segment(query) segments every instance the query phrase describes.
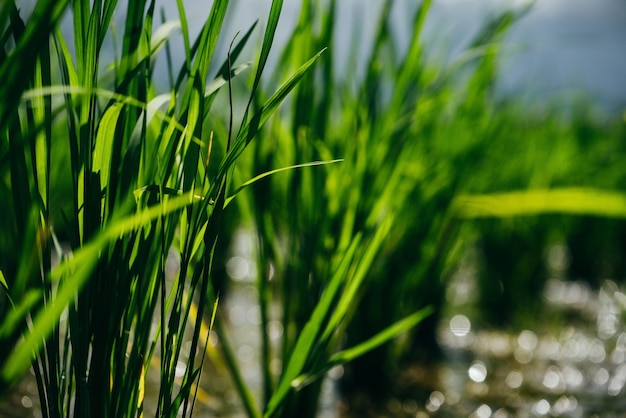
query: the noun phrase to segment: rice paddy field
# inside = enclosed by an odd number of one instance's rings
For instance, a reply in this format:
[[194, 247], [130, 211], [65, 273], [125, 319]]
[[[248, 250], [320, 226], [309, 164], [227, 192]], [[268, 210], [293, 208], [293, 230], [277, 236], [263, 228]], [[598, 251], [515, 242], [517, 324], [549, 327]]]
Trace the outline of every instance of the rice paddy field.
[[[424, 0], [399, 11], [397, 2], [383, 1], [367, 31], [356, 24], [348, 39], [340, 32], [342, 0], [301, 0], [298, 15], [286, 14], [293, 3], [275, 0], [248, 26], [233, 30], [228, 0], [197, 7], [183, 1], [43, 0], [1, 2], [0, 101], [0, 416], [5, 417], [447, 417], [622, 416], [626, 381], [626, 288], [624, 282], [626, 239], [626, 112], [605, 110], [584, 94], [551, 98], [498, 92], [507, 37], [535, 6], [512, 4], [482, 19], [450, 56], [423, 33], [436, 27], [436, 1]], [[397, 36], [399, 14], [404, 17], [402, 41]]]

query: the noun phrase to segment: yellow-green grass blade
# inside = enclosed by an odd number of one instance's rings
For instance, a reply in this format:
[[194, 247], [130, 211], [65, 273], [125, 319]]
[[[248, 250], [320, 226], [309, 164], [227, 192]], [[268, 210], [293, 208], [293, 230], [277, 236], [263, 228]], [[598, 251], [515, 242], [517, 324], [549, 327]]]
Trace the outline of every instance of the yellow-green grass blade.
[[519, 191], [477, 195], [460, 195], [453, 201], [453, 210], [458, 217], [470, 219], [474, 218], [497, 217], [532, 216], [554, 213], [577, 215], [588, 215], [615, 218], [626, 218], [626, 194], [616, 191], [587, 188], [555, 188], [557, 189]]
[[[77, 85], [53, 85], [37, 89], [33, 89], [25, 91], [22, 98], [25, 101], [33, 100], [40, 96], [69, 95], [77, 97], [83, 96], [87, 97], [94, 95], [100, 98], [110, 100], [126, 106], [131, 106], [148, 112], [147, 117], [159, 116], [167, 122], [172, 123], [172, 129], [182, 133], [185, 131], [185, 126], [180, 123], [174, 118], [159, 110], [159, 108], [171, 98], [169, 95], [160, 95], [147, 104], [136, 99], [134, 97], [121, 94], [102, 88], [88, 88]], [[199, 138], [193, 138], [193, 140], [199, 143], [201, 142]]]
[[23, 323], [24, 319], [28, 314], [41, 300], [41, 291], [33, 289], [26, 291], [23, 295], [20, 295], [20, 299], [17, 305], [14, 305], [0, 325], [0, 340], [8, 339], [20, 326]]
[[[41, 97], [32, 103], [32, 108], [29, 109], [28, 113], [32, 113], [32, 126], [39, 126], [43, 128], [38, 130], [35, 136], [35, 148], [33, 166], [35, 168], [34, 173], [35, 187], [38, 193], [44, 209], [44, 219], [48, 217], [50, 170], [50, 153], [52, 133], [53, 115], [50, 97]], [[51, 84], [50, 59], [50, 54], [48, 49], [45, 49], [38, 60], [33, 84], [35, 88], [40, 88]]]
[[93, 171], [100, 172], [101, 188], [106, 188], [109, 182], [111, 158], [116, 134], [117, 123], [121, 113], [125, 106], [118, 103], [108, 108], [103, 115], [98, 126], [98, 132], [96, 138], [96, 143], [94, 151], [94, 156]]
[[9, 288], [3, 272], [0, 269], [0, 284], [2, 284], [4, 286], [5, 290], [9, 290]]

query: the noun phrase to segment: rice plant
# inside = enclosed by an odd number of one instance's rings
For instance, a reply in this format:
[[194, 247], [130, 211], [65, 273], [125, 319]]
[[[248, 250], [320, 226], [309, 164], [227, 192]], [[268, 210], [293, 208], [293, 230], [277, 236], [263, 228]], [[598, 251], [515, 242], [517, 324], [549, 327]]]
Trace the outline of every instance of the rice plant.
[[[494, 16], [467, 42], [465, 52], [444, 68], [431, 62], [421, 33], [432, 2], [422, 1], [413, 11], [411, 42], [406, 50], [399, 50], [393, 39], [390, 20], [393, 2], [384, 2], [361, 79], [358, 56], [349, 57], [346, 74], [335, 74], [336, 44], [336, 2], [303, 1], [300, 17], [276, 71], [264, 85], [267, 89], [279, 82], [307, 54], [327, 45], [330, 53], [306, 76], [289, 103], [240, 165], [248, 177], [276, 166], [288, 166], [308, 161], [342, 159], [341, 164], [292, 171], [261, 181], [238, 202], [259, 236], [257, 283], [261, 309], [263, 392], [271, 413], [273, 399], [286, 378], [295, 379], [289, 409], [282, 409], [283, 416], [313, 416], [319, 401], [322, 377], [308, 372], [298, 379], [288, 367], [276, 376], [269, 367], [274, 356], [291, 366], [295, 352], [301, 350], [302, 330], [310, 327], [319, 307], [319, 301], [340, 273], [351, 304], [346, 310], [340, 298], [327, 315], [337, 318], [331, 339], [321, 339], [313, 346], [317, 353], [308, 364], [328, 362], [338, 350], [376, 340], [382, 345], [371, 346], [346, 367], [341, 384], [346, 394], [365, 390], [370, 398], [385, 397], [393, 390], [394, 377], [401, 366], [418, 358], [432, 360], [437, 354], [435, 333], [445, 298], [447, 280], [473, 233], [488, 233], [475, 219], [474, 204], [492, 212], [481, 216], [504, 218], [507, 208], [520, 210], [515, 216], [526, 217], [555, 211], [540, 203], [536, 211], [521, 204], [528, 189], [549, 188], [548, 194], [564, 204], [555, 212], [610, 216], [612, 210], [623, 216], [620, 194], [608, 191], [609, 206], [595, 199], [597, 190], [580, 191], [584, 207], [559, 195], [569, 191], [557, 188], [584, 184], [591, 177], [578, 171], [574, 161], [587, 159], [583, 154], [574, 153], [556, 114], [547, 117], [554, 126], [538, 119], [533, 125], [536, 114], [505, 103], [498, 103], [494, 91], [502, 42], [507, 32], [529, 9], [507, 10]], [[543, 222], [536, 223], [547, 235], [539, 242], [535, 233], [521, 240], [525, 246], [504, 246], [511, 251], [528, 250], [518, 255], [520, 266], [527, 257], [540, 265], [551, 229]], [[507, 307], [520, 307], [540, 289], [544, 278], [530, 276], [520, 269], [519, 278], [510, 294], [519, 296], [515, 303], [501, 297]], [[270, 320], [278, 318], [285, 330], [280, 347], [274, 347], [265, 331]], [[418, 328], [402, 328], [403, 336], [389, 332], [395, 322], [421, 311]], [[489, 195], [505, 191], [519, 192], [510, 203], [490, 204]], [[347, 253], [356, 262], [346, 270], [341, 270]], [[486, 292], [499, 289], [497, 283], [488, 282], [481, 288]], [[613, 188], [611, 184], [597, 182], [592, 187]], [[385, 346], [378, 338], [381, 332], [388, 336]], [[270, 307], [279, 305], [278, 317]]]
[[[214, 55], [229, 1], [214, 1], [197, 40], [190, 40], [184, 3], [178, 0], [178, 20], [161, 22], [154, 0], [127, 2], [118, 59], [103, 63], [103, 45], [111, 36], [112, 17], [118, 5], [116, 1], [40, 1], [28, 16], [14, 2], [2, 2], [3, 53], [0, 68], [4, 101], [0, 106], [0, 154], [3, 203], [0, 314], [3, 319], [0, 328], [0, 392], [5, 393], [31, 366], [36, 378], [43, 416], [142, 416], [145, 412], [159, 416], [191, 415], [218, 296], [211, 288], [210, 278], [219, 226], [229, 195], [230, 172], [243, 151], [320, 54], [313, 53], [262, 105], [244, 114], [237, 132], [233, 125], [231, 80], [249, 65], [234, 65], [251, 33], [232, 41], [227, 57]], [[219, 136], [205, 129], [205, 121], [218, 90], [231, 92], [231, 122], [227, 133]], [[255, 95], [273, 40], [283, 2], [273, 1], [248, 101]], [[167, 66], [171, 83], [168, 93], [156, 94], [152, 75], [157, 62]], [[174, 31], [181, 31], [185, 61], [172, 63], [170, 37]], [[65, 11], [71, 14], [73, 39], [67, 39], [57, 25]], [[156, 395], [146, 401], [146, 381], [157, 380]], [[173, 273], [169, 267], [172, 260], [179, 266]]]
[[[411, 41], [407, 51], [398, 51], [391, 37], [390, 16], [393, 2], [385, 1], [362, 79], [347, 78], [344, 83], [334, 72], [336, 55], [330, 54], [298, 86], [295, 96], [267, 132], [267, 140], [260, 141], [244, 163], [250, 164], [250, 175], [277, 166], [287, 166], [307, 161], [343, 159], [342, 163], [330, 165], [321, 170], [307, 169], [292, 171], [256, 184], [249, 199], [239, 200], [259, 235], [258, 269], [262, 330], [267, 327], [270, 305], [277, 299], [281, 310], [279, 317], [286, 331], [281, 346], [273, 352], [266, 335], [263, 340], [264, 393], [271, 413], [276, 386], [279, 391], [287, 376], [297, 388], [302, 381], [311, 383], [292, 395], [290, 415], [314, 416], [322, 380], [313, 381], [310, 371], [300, 378], [289, 374], [295, 353], [301, 352], [302, 330], [310, 327], [319, 307], [318, 300], [339, 280], [345, 290], [328, 313], [329, 337], [316, 341], [317, 354], [308, 361], [315, 370], [315, 362], [332, 364], [333, 352], [353, 346], [379, 350], [362, 358], [343, 381], [369, 387], [372, 393], [382, 393], [401, 358], [431, 340], [438, 316], [431, 314], [420, 335], [408, 334], [391, 346], [378, 347], [410, 327], [397, 328], [398, 323], [415, 325], [442, 305], [446, 274], [453, 264], [459, 223], [451, 211], [454, 196], [463, 183], [471, 160], [484, 144], [479, 137], [465, 136], [462, 141], [455, 141], [462, 126], [456, 122], [457, 114], [465, 114], [476, 106], [475, 118], [489, 122], [483, 106], [477, 106], [489, 93], [499, 38], [519, 15], [508, 11], [489, 22], [470, 44], [468, 55], [478, 57], [441, 73], [427, 65], [421, 32], [432, 2], [424, 1], [414, 11]], [[283, 52], [278, 70], [265, 86], [279, 82], [303, 56], [323, 46], [334, 48], [336, 1], [324, 7], [313, 1], [304, 1], [299, 21]], [[271, 374], [269, 364], [274, 354], [289, 366], [276, 378]], [[452, 90], [467, 84], [467, 93], [451, 101]], [[352, 74], [360, 73], [354, 66], [348, 69]], [[469, 79], [459, 77], [471, 70]], [[348, 62], [359, 62], [356, 56]]]

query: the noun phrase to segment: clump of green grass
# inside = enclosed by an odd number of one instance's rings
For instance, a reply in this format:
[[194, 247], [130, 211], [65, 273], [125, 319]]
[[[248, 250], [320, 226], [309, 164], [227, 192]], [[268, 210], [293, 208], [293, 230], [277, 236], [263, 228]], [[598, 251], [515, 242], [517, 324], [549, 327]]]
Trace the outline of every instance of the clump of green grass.
[[[32, 366], [37, 381], [43, 416], [142, 416], [145, 410], [158, 416], [191, 415], [208, 337], [204, 316], [215, 311], [218, 302], [209, 282], [223, 209], [232, 197], [228, 194], [229, 174], [242, 152], [320, 54], [312, 54], [259, 108], [247, 108], [236, 133], [231, 119], [227, 133], [218, 136], [204, 130], [205, 121], [218, 90], [230, 90], [231, 80], [247, 66], [234, 66], [250, 34], [232, 44], [227, 57], [214, 56], [229, 1], [215, 1], [196, 41], [190, 40], [184, 3], [178, 0], [179, 22], [165, 22], [157, 29], [155, 1], [128, 2], [119, 55], [103, 75], [102, 51], [117, 1], [39, 1], [26, 20], [14, 3], [3, 3], [0, 18], [3, 27], [2, 94], [7, 100], [0, 105], [0, 178], [3, 197], [0, 314], [0, 392], [4, 392]], [[273, 1], [248, 101], [255, 95], [273, 40], [283, 2]], [[171, 84], [169, 93], [156, 94], [152, 78], [157, 53], [164, 48]], [[169, 38], [174, 30], [181, 30], [185, 60], [177, 70], [169, 57]], [[72, 16], [75, 56], [56, 25], [67, 8]], [[146, 380], [156, 372], [158, 384], [156, 398], [145, 404]], [[170, 252], [180, 263], [173, 278], [166, 275], [166, 263]], [[214, 61], [222, 61], [217, 74], [208, 74]], [[64, 167], [56, 166], [57, 158], [68, 161]], [[214, 152], [221, 147], [223, 158], [216, 158]], [[69, 249], [63, 250], [60, 241], [67, 242]], [[53, 172], [60, 174], [51, 182]]]
[[[289, 365], [302, 340], [303, 330], [324, 320], [316, 317], [320, 299], [342, 273], [341, 287], [349, 295], [350, 307], [344, 309], [340, 295], [325, 317], [338, 319], [331, 338], [319, 340], [313, 346], [314, 359], [304, 360], [304, 367], [315, 368], [333, 358], [333, 353], [366, 341], [381, 341], [347, 366], [342, 385], [347, 390], [367, 390], [372, 395], [385, 395], [401, 365], [436, 351], [435, 330], [445, 301], [446, 282], [468, 240], [477, 233], [489, 232], [474, 220], [472, 208], [494, 209], [487, 217], [507, 218], [506, 209], [518, 208], [514, 216], [526, 217], [555, 211], [539, 199], [537, 211], [519, 204], [527, 197], [525, 190], [546, 187], [549, 197], [569, 192], [560, 187], [585, 184], [588, 176], [580, 175], [570, 141], [558, 127], [558, 115], [549, 115], [550, 124], [533, 126], [535, 115], [496, 101], [493, 91], [505, 34], [529, 9], [508, 10], [496, 15], [466, 45], [466, 52], [444, 69], [428, 62], [428, 49], [422, 40], [422, 29], [432, 2], [424, 1], [414, 11], [411, 41], [407, 51], [400, 51], [392, 38], [389, 19], [393, 4], [385, 1], [361, 80], [350, 76], [362, 72], [349, 66], [347, 77], [335, 74], [335, 1], [321, 8], [316, 2], [304, 1], [300, 17], [276, 71], [264, 86], [272, 86], [304, 55], [326, 45], [330, 51], [298, 87], [279, 118], [263, 133], [265, 139], [253, 145], [239, 167], [247, 177], [279, 166], [291, 166], [306, 161], [342, 159], [342, 163], [278, 174], [255, 185], [250, 194], [237, 201], [258, 234], [258, 283], [263, 331], [271, 318], [270, 306], [278, 304], [285, 334], [277, 351], [263, 332], [262, 363], [265, 400], [270, 406], [276, 387], [294, 378], [289, 409], [282, 409], [284, 415], [312, 416], [319, 398], [322, 374], [314, 382], [310, 372], [298, 379], [287, 367], [277, 378], [269, 371], [273, 355]], [[623, 215], [622, 204], [606, 206], [593, 198], [597, 190], [582, 190], [581, 200], [592, 203], [579, 205], [574, 200], [564, 200], [557, 213], [588, 214], [597, 211], [601, 217], [614, 210]], [[544, 246], [556, 232], [537, 222], [546, 233], [535, 248], [530, 234], [521, 239], [532, 262], [542, 262]], [[419, 328], [391, 334], [395, 322], [428, 306], [435, 312], [419, 321]], [[524, 285], [535, 297], [543, 279], [537, 278], [529, 287], [530, 276], [521, 272], [511, 294]], [[497, 200], [499, 192], [519, 192], [509, 206]], [[593, 183], [593, 187], [611, 189], [608, 183]], [[485, 289], [498, 290], [498, 285], [489, 281]], [[523, 306], [524, 297], [506, 306]], [[354, 261], [342, 270], [347, 254]], [[383, 345], [378, 332], [390, 336]], [[347, 61], [354, 63], [361, 61], [354, 56]], [[621, 196], [608, 192], [619, 201]]]
[[[423, 334], [408, 333], [392, 345], [379, 347], [423, 320], [426, 312], [438, 311], [443, 301], [447, 273], [457, 255], [459, 221], [453, 214], [452, 201], [472, 169], [469, 163], [489, 139], [466, 134], [460, 130], [475, 121], [488, 125], [487, 104], [499, 41], [518, 14], [507, 12], [490, 21], [467, 48], [474, 59], [443, 72], [428, 66], [421, 32], [432, 2], [424, 1], [415, 11], [410, 44], [407, 51], [399, 51], [391, 36], [390, 21], [392, 2], [385, 2], [365, 66], [365, 77], [344, 82], [334, 72], [334, 54], [326, 55], [320, 65], [301, 82], [290, 105], [271, 126], [240, 167], [251, 164], [247, 176], [278, 166], [289, 166], [303, 162], [340, 158], [344, 161], [319, 169], [302, 169], [275, 176], [254, 186], [250, 198], [238, 200], [260, 236], [258, 284], [264, 330], [272, 301], [279, 301], [285, 334], [278, 352], [273, 354], [267, 336], [263, 337], [263, 364], [266, 400], [270, 406], [275, 387], [288, 378], [298, 383], [308, 380], [291, 375], [288, 365], [276, 382], [269, 370], [271, 355], [276, 355], [286, 364], [291, 364], [303, 337], [302, 331], [323, 321], [332, 327], [325, 332], [331, 337], [314, 342], [314, 358], [302, 362], [313, 370], [332, 360], [337, 350], [354, 346], [375, 350], [349, 371], [355, 381], [381, 393], [399, 360], [432, 338], [438, 315], [430, 315]], [[297, 26], [283, 52], [278, 70], [268, 84], [281, 80], [303, 55], [324, 45], [333, 51], [336, 1], [323, 8], [305, 0]], [[313, 416], [322, 381], [309, 379], [312, 384], [292, 393], [291, 414]], [[319, 299], [336, 285], [343, 289], [318, 320]], [[457, 123], [458, 114], [464, 115], [467, 125]], [[464, 88], [462, 95], [454, 96], [454, 90]], [[275, 277], [269, 282], [270, 265]], [[359, 73], [354, 67], [347, 71]]]

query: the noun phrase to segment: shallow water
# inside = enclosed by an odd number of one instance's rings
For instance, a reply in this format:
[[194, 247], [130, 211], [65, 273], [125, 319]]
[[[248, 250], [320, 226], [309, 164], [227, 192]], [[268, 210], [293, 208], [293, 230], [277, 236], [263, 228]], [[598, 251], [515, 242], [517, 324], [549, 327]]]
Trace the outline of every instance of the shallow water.
[[[362, 399], [363, 405], [354, 405], [345, 413], [345, 417], [367, 416], [422, 417], [449, 417], [468, 416], [477, 418], [530, 417], [617, 417], [626, 414], [626, 398], [624, 394], [626, 382], [626, 329], [623, 318], [626, 307], [626, 293], [613, 281], [606, 281], [599, 291], [592, 291], [585, 282], [552, 279], [547, 282], [544, 293], [546, 319], [532, 328], [507, 331], [495, 329], [476, 329], [471, 314], [463, 312], [470, 304], [453, 307], [440, 325], [437, 338], [445, 356], [438, 364], [415, 364], [403, 369], [397, 383], [399, 396], [389, 399], [385, 405], [373, 405]], [[454, 284], [468, 289], [467, 282]]]

